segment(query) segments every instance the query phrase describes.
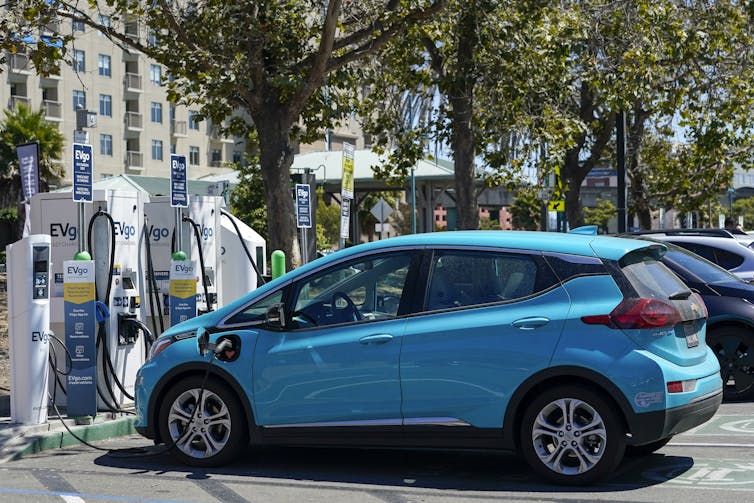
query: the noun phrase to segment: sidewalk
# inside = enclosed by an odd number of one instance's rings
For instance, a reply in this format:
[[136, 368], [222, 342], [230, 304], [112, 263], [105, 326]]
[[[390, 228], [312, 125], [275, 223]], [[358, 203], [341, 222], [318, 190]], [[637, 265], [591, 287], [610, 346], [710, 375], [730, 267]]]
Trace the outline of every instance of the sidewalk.
[[[46, 424], [34, 425], [25, 425], [11, 424], [9, 395], [0, 395], [0, 464], [47, 450], [79, 445], [81, 443], [69, 433], [61, 420], [56, 417], [54, 410], [48, 413], [48, 420]], [[134, 426], [134, 416], [123, 414], [99, 413], [91, 424], [85, 425], [77, 425], [73, 419], [64, 419], [65, 423], [75, 435], [88, 442], [97, 441], [136, 433]]]

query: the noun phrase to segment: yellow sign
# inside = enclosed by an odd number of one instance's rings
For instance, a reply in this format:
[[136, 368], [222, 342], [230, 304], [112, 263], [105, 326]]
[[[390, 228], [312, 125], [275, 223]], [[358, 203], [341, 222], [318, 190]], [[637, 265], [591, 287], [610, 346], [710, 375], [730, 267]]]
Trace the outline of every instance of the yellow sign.
[[565, 211], [565, 200], [550, 200], [548, 203], [548, 211]]
[[342, 175], [342, 186], [341, 191], [342, 197], [353, 200], [354, 198], [354, 145], [347, 143], [343, 143], [343, 150]]

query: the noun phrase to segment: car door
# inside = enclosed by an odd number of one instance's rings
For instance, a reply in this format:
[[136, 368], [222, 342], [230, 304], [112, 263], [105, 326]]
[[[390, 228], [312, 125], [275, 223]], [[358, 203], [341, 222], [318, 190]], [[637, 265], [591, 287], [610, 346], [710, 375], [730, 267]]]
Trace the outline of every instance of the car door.
[[424, 311], [410, 319], [405, 329], [401, 357], [401, 378], [404, 424], [413, 425], [445, 423], [455, 425], [467, 424], [488, 428], [501, 428], [504, 412], [511, 394], [528, 376], [548, 366], [569, 309], [569, 297], [540, 253], [458, 250], [436, 250], [431, 260]]
[[253, 393], [258, 424], [266, 426], [311, 426], [400, 424], [400, 401], [399, 360], [401, 339], [406, 322], [401, 310], [413, 282], [408, 281], [412, 267], [413, 251], [403, 251], [375, 254], [341, 263], [310, 275], [291, 284], [286, 305], [285, 327], [278, 330], [263, 329], [258, 337], [253, 364]]

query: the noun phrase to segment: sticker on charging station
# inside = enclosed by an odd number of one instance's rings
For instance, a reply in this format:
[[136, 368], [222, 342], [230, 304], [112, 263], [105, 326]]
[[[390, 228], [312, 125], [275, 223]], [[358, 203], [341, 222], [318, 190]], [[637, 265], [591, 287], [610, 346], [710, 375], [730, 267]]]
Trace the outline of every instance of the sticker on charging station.
[[64, 262], [64, 315], [66, 346], [72, 361], [70, 373], [66, 377], [67, 413], [69, 417], [95, 416], [97, 411], [96, 376], [96, 347], [95, 284], [94, 261], [82, 261], [70, 260]]
[[197, 308], [196, 295], [197, 291], [195, 269], [194, 262], [189, 260], [184, 261], [178, 260], [171, 260], [170, 281], [169, 315], [171, 326], [196, 316]]

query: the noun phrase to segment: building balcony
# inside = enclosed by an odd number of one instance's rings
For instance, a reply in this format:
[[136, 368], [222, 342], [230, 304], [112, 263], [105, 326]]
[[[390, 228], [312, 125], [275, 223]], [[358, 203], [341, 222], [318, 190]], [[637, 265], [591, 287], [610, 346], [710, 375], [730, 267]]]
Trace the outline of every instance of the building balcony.
[[43, 100], [42, 104], [42, 108], [44, 112], [44, 118], [47, 120], [58, 121], [62, 121], [62, 103], [58, 101], [47, 100]]
[[13, 110], [20, 104], [27, 105], [25, 106], [30, 107], [30, 99], [25, 96], [19, 96], [13, 95], [9, 97], [8, 109]]
[[139, 74], [127, 72], [125, 75], [125, 87], [127, 92], [134, 92], [141, 93], [143, 89], [142, 82], [142, 76]]
[[141, 113], [128, 111], [125, 115], [125, 123], [127, 131], [140, 132], [143, 130], [143, 118]]
[[175, 137], [187, 137], [187, 121], [180, 121], [172, 120], [171, 123], [171, 135]]
[[26, 54], [17, 53], [15, 54], [9, 54], [7, 58], [7, 62], [10, 74], [16, 73], [14, 74], [30, 75], [32, 70], [29, 58]]
[[126, 156], [126, 169], [134, 171], [143, 171], [143, 153], [136, 151], [127, 151]]
[[222, 134], [219, 126], [214, 125], [209, 128], [209, 135], [211, 140], [223, 143], [234, 143], [234, 140], [231, 138], [227, 138], [224, 136]]

